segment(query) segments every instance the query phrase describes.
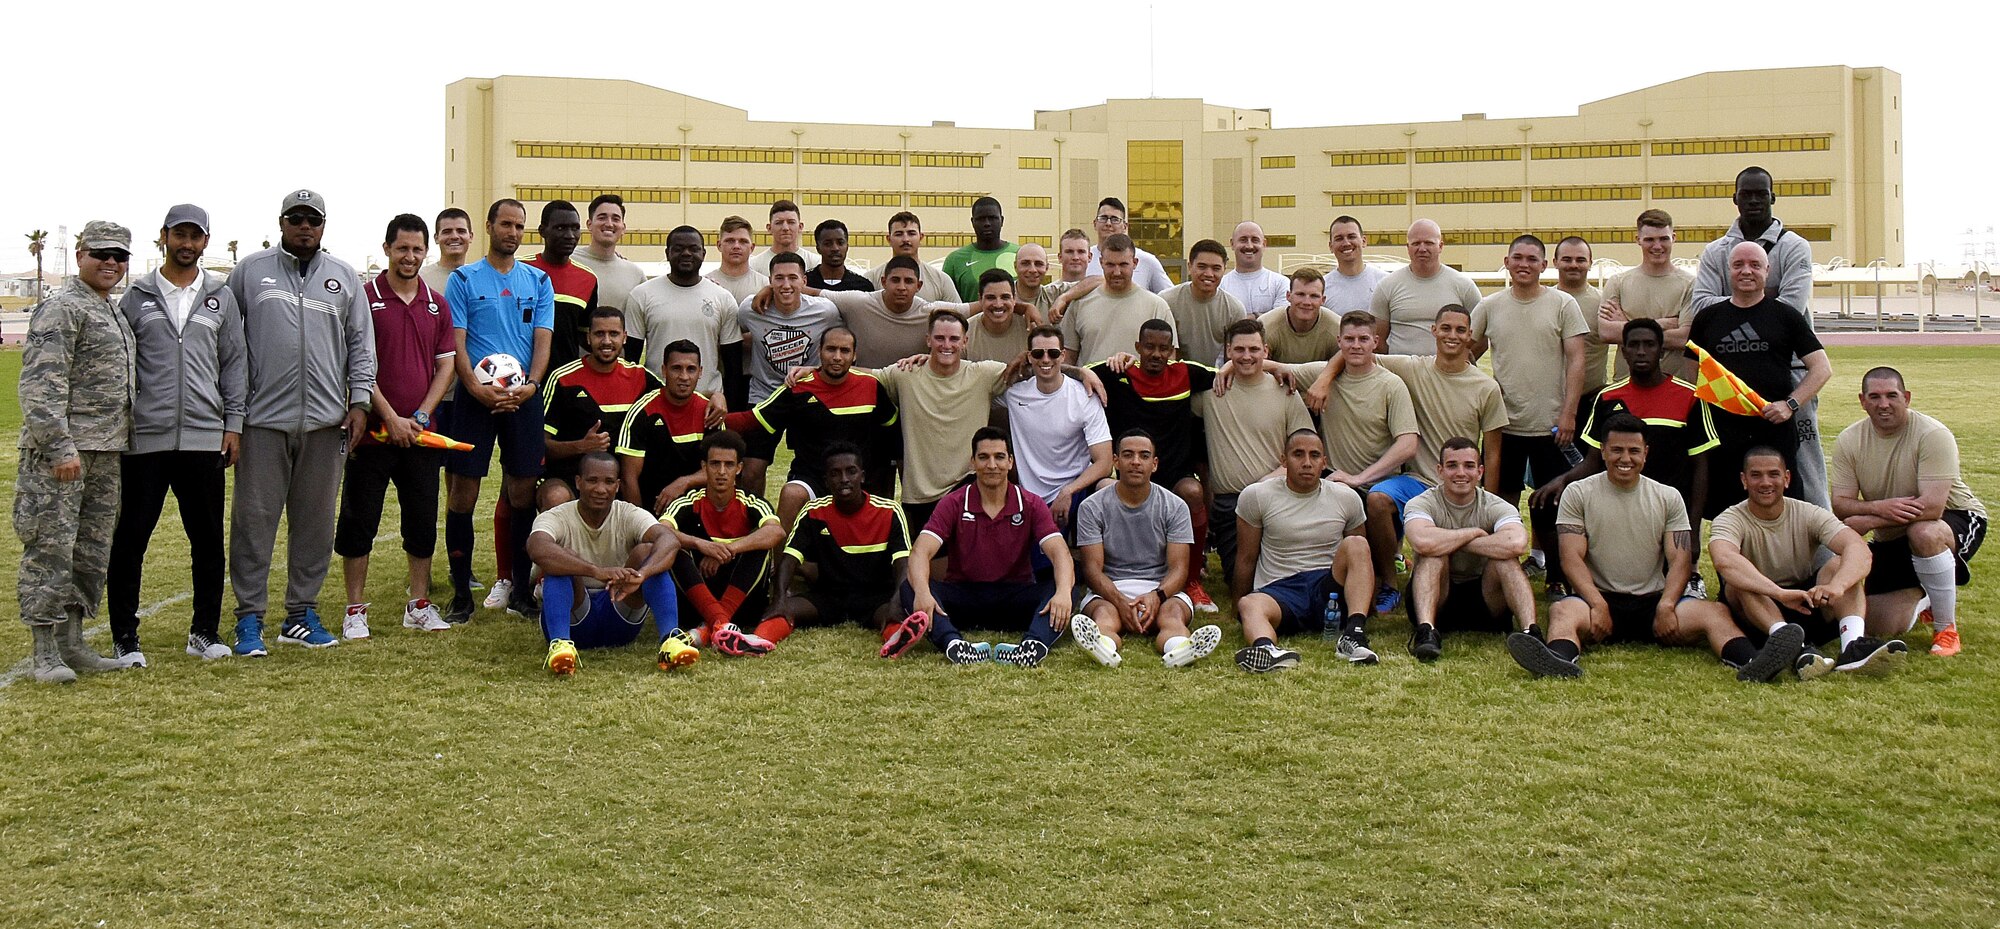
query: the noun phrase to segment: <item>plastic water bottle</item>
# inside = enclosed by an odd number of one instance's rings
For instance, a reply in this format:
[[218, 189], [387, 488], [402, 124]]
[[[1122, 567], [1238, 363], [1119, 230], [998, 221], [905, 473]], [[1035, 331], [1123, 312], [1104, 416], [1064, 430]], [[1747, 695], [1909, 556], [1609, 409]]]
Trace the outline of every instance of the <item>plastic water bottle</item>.
[[1335, 642], [1340, 638], [1342, 624], [1344, 620], [1339, 592], [1332, 592], [1327, 598], [1323, 620], [1322, 641]]
[[[1583, 463], [1585, 457], [1584, 453], [1573, 443], [1558, 446], [1569, 466], [1574, 468]], [[1560, 434], [1560, 426], [1551, 428], [1552, 437]]]

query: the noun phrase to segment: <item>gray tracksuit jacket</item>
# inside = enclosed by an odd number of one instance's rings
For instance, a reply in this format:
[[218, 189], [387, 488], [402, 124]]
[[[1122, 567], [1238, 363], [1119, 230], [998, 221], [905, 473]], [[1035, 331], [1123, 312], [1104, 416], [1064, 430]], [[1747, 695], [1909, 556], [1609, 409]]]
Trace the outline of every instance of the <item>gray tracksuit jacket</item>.
[[137, 347], [131, 454], [171, 451], [220, 451], [223, 432], [242, 432], [246, 408], [247, 372], [242, 317], [236, 298], [221, 277], [203, 272], [200, 288], [187, 318], [177, 331], [156, 274], [136, 275], [119, 306], [132, 329]]
[[321, 250], [302, 269], [299, 259], [278, 247], [257, 252], [236, 265], [227, 284], [241, 309], [248, 364], [246, 426], [297, 433], [338, 426], [350, 405], [369, 405], [376, 369], [371, 315], [359, 277], [351, 266]]

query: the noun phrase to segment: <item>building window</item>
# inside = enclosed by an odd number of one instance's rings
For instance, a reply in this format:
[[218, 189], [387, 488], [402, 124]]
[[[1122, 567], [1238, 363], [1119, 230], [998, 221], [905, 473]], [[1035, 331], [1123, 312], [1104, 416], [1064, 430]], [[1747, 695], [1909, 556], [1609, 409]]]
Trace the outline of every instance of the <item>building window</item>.
[[1139, 247], [1156, 254], [1170, 270], [1182, 267], [1184, 208], [1184, 148], [1181, 140], [1127, 140], [1129, 235]]
[[1052, 170], [1052, 158], [1046, 157], [1028, 157], [1024, 156], [1018, 158], [1017, 163], [1019, 169], [1028, 170]]
[[781, 199], [793, 199], [794, 191], [727, 189], [694, 189], [689, 191], [689, 204], [767, 205]]
[[[1652, 196], [1657, 199], [1732, 199], [1734, 194], [1734, 182], [1713, 182], [1707, 183], [1664, 185], [1653, 185]], [[1831, 196], [1832, 180], [1819, 180], [1780, 181], [1773, 186], [1778, 197], [1802, 197]]]
[[522, 158], [544, 158], [614, 160], [677, 161], [681, 158], [679, 146], [529, 141], [515, 143], [516, 156]]
[[1402, 206], [1408, 204], [1408, 194], [1403, 191], [1394, 191], [1381, 190], [1374, 191], [1328, 192], [1330, 206], [1338, 207], [1359, 206]]
[[1055, 244], [1052, 236], [1040, 235], [1020, 236], [1020, 244], [1032, 244], [1048, 248], [1053, 248]]
[[756, 163], [789, 164], [794, 163], [794, 153], [792, 149], [770, 148], [696, 147], [690, 149], [690, 160], [696, 162]]
[[1619, 201], [1641, 200], [1642, 188], [1637, 185], [1621, 186], [1551, 187], [1534, 188], [1532, 194], [1533, 202]]
[[1416, 203], [1420, 205], [1514, 203], [1521, 202], [1522, 196], [1521, 188], [1505, 188], [1416, 190]]
[[1651, 154], [1663, 156], [1826, 151], [1830, 149], [1830, 134], [1798, 137], [1682, 139], [1654, 141], [1651, 145]]
[[901, 207], [901, 194], [891, 192], [843, 191], [802, 191], [798, 199], [801, 204], [807, 206], [834, 206]]
[[1052, 209], [1052, 197], [1047, 197], [1020, 196], [1018, 200], [1018, 207], [1022, 209]]
[[882, 151], [818, 150], [805, 150], [800, 153], [802, 164], [874, 166], [901, 166], [901, 156], [899, 152]]
[[1531, 157], [1536, 160], [1625, 157], [1638, 157], [1641, 153], [1641, 142], [1617, 142], [1613, 143], [1587, 143], [1531, 146]]
[[1267, 235], [1265, 241], [1266, 247], [1277, 248], [1291, 248], [1296, 247], [1296, 235]]
[[557, 200], [568, 200], [578, 204], [584, 204], [601, 194], [617, 194], [627, 203], [653, 203], [668, 204], [681, 202], [681, 193], [678, 189], [658, 188], [595, 188], [516, 185], [515, 198], [529, 202], [543, 202]]
[[[934, 194], [910, 193], [910, 208], [970, 208], [976, 200], [985, 194], [973, 193], [954, 193]], [[931, 237], [927, 232], [926, 243]]]
[[1324, 153], [1330, 157], [1330, 165], [1336, 167], [1386, 165], [1397, 165], [1404, 164], [1406, 160], [1406, 151], [1397, 150], [1349, 151], [1328, 151]]
[[1510, 161], [1521, 160], [1521, 150], [1519, 146], [1494, 146], [1485, 147], [1419, 149], [1415, 152], [1417, 164]]
[[909, 156], [909, 166], [914, 167], [973, 168], [982, 168], [984, 164], [985, 154], [977, 153], [912, 152]]
[[1288, 155], [1284, 156], [1264, 156], [1260, 158], [1260, 167], [1267, 169], [1280, 169], [1296, 167], [1296, 156]]
[[1260, 196], [1260, 206], [1264, 208], [1288, 208], [1296, 206], [1296, 195], [1291, 195]]

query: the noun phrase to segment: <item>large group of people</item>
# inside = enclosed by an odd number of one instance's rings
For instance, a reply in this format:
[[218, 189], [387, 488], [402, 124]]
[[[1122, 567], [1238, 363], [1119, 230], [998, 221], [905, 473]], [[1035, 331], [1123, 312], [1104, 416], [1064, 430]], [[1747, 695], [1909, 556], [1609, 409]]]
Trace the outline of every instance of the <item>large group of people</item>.
[[[449, 631], [488, 609], [540, 620], [548, 672], [575, 674], [582, 650], [631, 644], [651, 618], [660, 669], [684, 668], [702, 655], [771, 656], [798, 627], [854, 624], [880, 634], [882, 659], [929, 647], [954, 664], [1041, 665], [1066, 633], [1098, 664], [1119, 667], [1128, 637], [1146, 637], [1166, 668], [1191, 666], [1222, 645], [1217, 597], [1233, 602], [1243, 671], [1276, 672], [1302, 662], [1298, 634], [1318, 632], [1340, 662], [1377, 664], [1381, 619], [1403, 610], [1415, 660], [1440, 660], [1447, 633], [1490, 632], [1533, 675], [1578, 677], [1585, 648], [1622, 640], [1706, 648], [1746, 682], [1884, 668], [1909, 649], [1901, 637], [1924, 622], [1936, 656], [1959, 652], [1956, 597], [1987, 527], [1947, 425], [1916, 410], [1901, 372], [1874, 366], [1859, 379], [1863, 418], [1840, 433], [1826, 464], [1816, 431], [1818, 400], [1835, 375], [1812, 326], [1810, 248], [1774, 217], [1771, 175], [1753, 166], [1736, 178], [1737, 220], [1690, 272], [1675, 265], [1672, 217], [1650, 208], [1635, 219], [1642, 264], [1594, 289], [1588, 241], [1519, 235], [1506, 250], [1507, 286], [1488, 296], [1440, 259], [1447, 232], [1426, 218], [1407, 229], [1408, 264], [1388, 274], [1362, 259], [1368, 234], [1351, 215], [1330, 222], [1331, 268], [1273, 272], [1255, 222], [1189, 248], [1183, 284], [1128, 236], [1125, 204], [1112, 197], [1049, 250], [1006, 241], [1000, 202], [983, 196], [970, 209], [975, 241], [931, 265], [916, 214], [890, 217], [891, 259], [865, 273], [848, 262], [848, 226], [831, 217], [808, 229], [796, 202], [771, 204], [762, 251], [746, 218], [668, 233], [664, 275], [650, 279], [623, 251], [624, 201], [548, 202], [535, 218], [541, 253], [527, 258], [528, 207], [506, 198], [486, 208], [483, 255], [466, 211], [391, 218], [373, 280], [320, 248], [329, 204], [311, 189], [282, 197], [280, 244], [241, 260], [224, 280], [199, 268], [210, 230], [199, 206], [173, 206], [160, 227], [161, 266], [127, 278], [136, 243], [123, 225], [92, 221], [78, 241], [76, 278], [34, 312], [24, 354], [15, 525], [24, 546], [18, 595], [40, 681], [147, 665], [137, 607], [149, 541], [171, 490], [188, 537], [191, 595], [185, 652], [203, 660], [269, 655], [266, 638], [315, 649], [372, 636], [366, 577], [391, 486], [407, 563], [401, 624], [417, 633]], [[1712, 402], [1682, 355], [1696, 345], [1764, 400], [1751, 410]], [[497, 572], [477, 595], [478, 498], [497, 446], [502, 474], [489, 534]], [[450, 596], [442, 610], [430, 600], [441, 471]], [[337, 632], [319, 616], [321, 585], [337, 551], [347, 600]], [[108, 581], [113, 656], [96, 654], [82, 636]], [[226, 472], [236, 470], [226, 552], [235, 628], [221, 630]], [[266, 597], [280, 520], [288, 525], [283, 608]], [[1718, 592], [1701, 582], [1703, 521]]]

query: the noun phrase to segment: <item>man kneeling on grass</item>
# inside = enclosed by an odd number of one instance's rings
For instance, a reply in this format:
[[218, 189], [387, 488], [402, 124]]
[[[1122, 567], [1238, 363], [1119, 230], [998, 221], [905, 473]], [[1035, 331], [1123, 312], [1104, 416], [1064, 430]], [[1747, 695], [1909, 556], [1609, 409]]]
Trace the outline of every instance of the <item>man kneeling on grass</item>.
[[577, 671], [579, 648], [617, 647], [634, 641], [650, 609], [661, 640], [656, 659], [661, 670], [693, 663], [699, 655], [678, 627], [677, 595], [668, 570], [679, 548], [669, 530], [641, 508], [617, 499], [620, 483], [618, 461], [606, 452], [589, 452], [578, 460], [577, 498], [537, 515], [526, 549], [531, 559], [543, 572], [542, 626], [549, 643], [544, 665], [553, 673], [566, 676]]
[[1765, 682], [1792, 665], [1800, 653], [1805, 631], [1794, 623], [1774, 628], [1762, 650], [1749, 643], [1720, 603], [1681, 596], [1694, 569], [1695, 539], [1684, 503], [1676, 490], [1642, 475], [1648, 448], [1644, 423], [1630, 414], [1617, 414], [1606, 424], [1602, 449], [1606, 470], [1570, 484], [1563, 494], [1556, 521], [1563, 568], [1572, 593], [1549, 606], [1549, 640], [1545, 643], [1528, 632], [1516, 632], [1507, 639], [1508, 651], [1522, 667], [1540, 676], [1577, 677], [1583, 673], [1577, 661], [1584, 643], [1643, 641], [1682, 647], [1706, 646], [1737, 671], [1739, 680]]
[[1483, 489], [1484, 469], [1480, 447], [1469, 438], [1453, 437], [1443, 442], [1439, 466], [1441, 484], [1414, 497], [1405, 507], [1405, 528], [1416, 556], [1406, 597], [1413, 628], [1409, 651], [1420, 661], [1435, 661], [1441, 654], [1440, 630], [1509, 632], [1509, 616], [1516, 630], [1535, 630], [1534, 595], [1519, 559], [1528, 549], [1528, 534], [1515, 506]]
[[1369, 648], [1363, 624], [1376, 587], [1363, 504], [1356, 491], [1342, 483], [1320, 477], [1327, 460], [1318, 432], [1301, 428], [1290, 435], [1285, 446], [1283, 479], [1266, 478], [1243, 489], [1236, 505], [1237, 546], [1231, 586], [1247, 646], [1234, 656], [1242, 670], [1259, 673], [1296, 667], [1299, 653], [1277, 646], [1275, 636], [1298, 631], [1323, 631], [1326, 621], [1340, 622], [1336, 654], [1354, 664], [1375, 664], [1378, 656]]
[[[910, 544], [900, 508], [892, 501], [867, 492], [862, 450], [850, 442], [836, 441], [826, 444], [819, 485], [828, 489], [828, 495], [804, 503], [778, 560], [775, 575], [775, 603], [765, 623], [778, 622], [796, 626], [831, 625], [853, 622], [884, 632], [883, 657], [897, 657], [924, 634], [922, 630], [891, 642], [897, 623], [896, 596], [906, 576]], [[806, 563], [816, 567], [817, 577], [802, 594], [793, 595], [794, 579]], [[795, 486], [797, 477], [813, 473], [795, 463], [791, 471]]]
[[1153, 634], [1166, 667], [1184, 667], [1211, 653], [1221, 640], [1221, 628], [1210, 624], [1190, 632], [1193, 603], [1183, 589], [1189, 575], [1189, 558], [1193, 537], [1189, 505], [1167, 489], [1152, 484], [1157, 463], [1153, 438], [1141, 428], [1121, 433], [1116, 442], [1116, 482], [1091, 494], [1081, 505], [1077, 525], [1077, 540], [1084, 579], [1090, 590], [1081, 605], [1082, 613], [1071, 619], [1071, 630], [1078, 644], [1105, 666], [1117, 667], [1121, 634]]
[[[711, 645], [729, 657], [765, 655], [793, 629], [782, 617], [756, 622], [764, 615], [766, 574], [772, 551], [784, 541], [785, 531], [767, 502], [737, 488], [747, 444], [739, 434], [725, 431], [711, 434], [702, 441], [704, 484], [671, 503], [659, 521], [671, 528], [680, 548], [672, 569], [684, 601], [702, 623], [694, 644]], [[737, 621], [755, 624], [753, 632], [746, 632]]]
[[[1044, 500], [1009, 480], [1013, 461], [1008, 433], [990, 426], [977, 429], [972, 440], [974, 482], [953, 489], [939, 500], [913, 546], [901, 599], [910, 616], [890, 636], [889, 645], [925, 632], [953, 664], [973, 664], [991, 660], [1031, 668], [1045, 659], [1056, 638], [1054, 622], [1070, 613], [1075, 573], [1070, 554]], [[1026, 629], [1026, 639], [996, 647], [962, 638], [957, 622], [986, 629]], [[946, 565], [943, 580], [931, 580], [932, 559], [944, 554]], [[1037, 548], [1048, 563], [1049, 579], [1038, 578], [1035, 555]]]

